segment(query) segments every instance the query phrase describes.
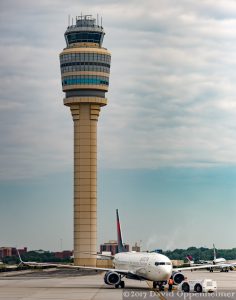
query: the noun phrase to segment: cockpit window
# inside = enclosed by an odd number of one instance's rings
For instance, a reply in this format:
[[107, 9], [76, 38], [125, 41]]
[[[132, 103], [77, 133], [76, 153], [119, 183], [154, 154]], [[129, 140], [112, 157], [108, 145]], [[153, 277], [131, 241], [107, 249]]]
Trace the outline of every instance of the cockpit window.
[[162, 265], [171, 265], [171, 263], [169, 262], [155, 262], [156, 267], [157, 266]]

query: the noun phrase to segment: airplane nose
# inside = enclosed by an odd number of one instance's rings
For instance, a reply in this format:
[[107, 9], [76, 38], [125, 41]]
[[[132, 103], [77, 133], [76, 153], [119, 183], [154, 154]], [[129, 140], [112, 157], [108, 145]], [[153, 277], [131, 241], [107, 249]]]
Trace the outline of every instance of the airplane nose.
[[172, 268], [169, 266], [163, 266], [162, 269], [162, 273], [161, 271], [163, 279], [163, 280], [167, 280], [171, 277], [172, 273]]

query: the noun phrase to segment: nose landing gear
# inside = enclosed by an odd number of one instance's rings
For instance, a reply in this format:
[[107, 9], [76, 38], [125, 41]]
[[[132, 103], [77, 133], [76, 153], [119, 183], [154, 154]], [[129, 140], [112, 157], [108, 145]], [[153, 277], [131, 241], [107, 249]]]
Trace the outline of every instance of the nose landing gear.
[[153, 284], [153, 288], [156, 289], [158, 285], [159, 291], [164, 291], [164, 285], [168, 282], [164, 281], [154, 281]]
[[123, 289], [124, 287], [125, 289], [125, 282], [124, 281], [120, 281], [120, 283], [115, 285], [115, 288], [119, 288], [119, 287]]

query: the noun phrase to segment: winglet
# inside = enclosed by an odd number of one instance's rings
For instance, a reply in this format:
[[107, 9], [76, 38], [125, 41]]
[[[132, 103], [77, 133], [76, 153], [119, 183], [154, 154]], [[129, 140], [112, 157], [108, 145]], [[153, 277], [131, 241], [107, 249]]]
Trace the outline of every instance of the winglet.
[[118, 209], [116, 209], [117, 225], [117, 234], [118, 250], [119, 254], [120, 252], [124, 252], [124, 248], [122, 240], [121, 230], [120, 225], [119, 216]]
[[21, 266], [19, 265], [24, 264], [23, 260], [22, 259], [18, 249], [16, 247], [16, 250], [18, 255], [19, 261], [20, 259], [20, 264], [17, 266]]

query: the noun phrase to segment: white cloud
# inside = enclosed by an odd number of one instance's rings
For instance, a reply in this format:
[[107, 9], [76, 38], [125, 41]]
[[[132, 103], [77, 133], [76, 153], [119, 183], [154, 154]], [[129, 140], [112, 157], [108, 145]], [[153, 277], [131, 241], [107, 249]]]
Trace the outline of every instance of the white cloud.
[[86, 1], [81, 1], [79, 6], [77, 1], [41, 1], [37, 4], [31, 1], [1, 1], [1, 19], [2, 41], [0, 49], [1, 57], [0, 65], [1, 69], [0, 96], [1, 149], [0, 154], [1, 178], [29, 176], [62, 170], [72, 165], [72, 123], [69, 110], [62, 103], [63, 95], [61, 91], [58, 55], [65, 45], [63, 35], [67, 25], [67, 14], [76, 15], [83, 13], [102, 14], [106, 35], [103, 45], [112, 51], [112, 65], [108, 106], [102, 109], [99, 124], [99, 150], [100, 166], [111, 168], [157, 168], [161, 166], [191, 166], [198, 167], [236, 163], [236, 133], [234, 123], [236, 113], [234, 99], [236, 93], [235, 82], [235, 30], [236, 20], [234, 16], [236, 5], [235, 1], [182, 1], [177, 3], [171, 0], [125, 1], [91, 1], [90, 7]]

